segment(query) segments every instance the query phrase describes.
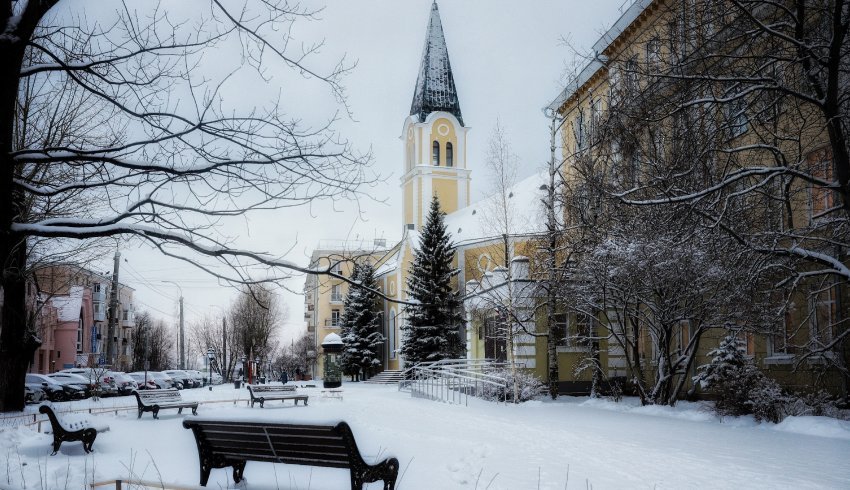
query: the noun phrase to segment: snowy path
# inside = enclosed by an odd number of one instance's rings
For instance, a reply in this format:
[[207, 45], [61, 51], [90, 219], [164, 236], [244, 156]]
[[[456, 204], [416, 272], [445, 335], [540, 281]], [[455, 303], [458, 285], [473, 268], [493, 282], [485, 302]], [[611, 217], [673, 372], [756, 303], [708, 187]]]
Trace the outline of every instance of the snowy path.
[[[691, 403], [676, 409], [646, 408], [569, 398], [554, 402], [532, 402], [517, 406], [470, 400], [470, 407], [448, 405], [413, 398], [390, 387], [346, 383], [344, 400], [322, 399], [318, 390], [302, 389], [311, 395], [309, 407], [271, 403], [264, 409], [226, 404], [202, 405], [198, 413], [207, 416], [263, 418], [284, 421], [309, 421], [346, 420], [352, 426], [362, 453], [371, 459], [393, 455], [400, 459], [403, 475], [398, 486], [400, 490], [469, 488], [530, 489], [540, 489], [564, 489], [569, 470], [569, 488], [719, 488], [848, 488], [850, 473], [850, 422], [824, 421], [838, 424], [837, 438], [785, 433], [768, 424], [754, 424], [749, 418], [721, 423]], [[112, 428], [97, 438], [94, 455], [85, 456], [79, 444], [64, 444], [58, 456], [48, 457], [49, 436], [25, 428], [1, 431], [0, 486], [35, 488], [82, 488], [85, 482], [129, 476], [190, 486], [198, 485], [198, 455], [190, 432], [183, 428], [175, 410], [162, 412], [157, 422], [147, 414], [139, 421], [134, 412], [98, 416]], [[337, 489], [348, 487], [348, 471], [250, 462], [245, 470], [249, 488]], [[219, 399], [234, 395], [233, 387], [221, 386], [212, 392], [197, 390], [183, 392], [186, 399]], [[208, 488], [228, 488], [232, 483], [229, 470], [213, 470]], [[103, 406], [125, 405], [128, 399], [105, 399]], [[94, 402], [77, 402], [79, 408]]]

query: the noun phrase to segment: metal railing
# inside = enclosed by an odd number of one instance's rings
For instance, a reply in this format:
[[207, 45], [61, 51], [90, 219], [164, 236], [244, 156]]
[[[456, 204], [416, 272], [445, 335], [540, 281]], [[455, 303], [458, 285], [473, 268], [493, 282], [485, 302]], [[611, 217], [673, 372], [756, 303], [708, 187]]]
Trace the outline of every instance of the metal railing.
[[419, 397], [437, 401], [468, 406], [469, 397], [490, 398], [495, 395], [504, 403], [507, 399], [508, 389], [507, 382], [504, 378], [488, 374], [488, 370], [506, 367], [511, 364], [487, 359], [447, 359], [438, 361], [420, 363], [406, 370], [401, 374], [406, 378], [399, 382], [399, 390], [409, 390], [412, 397]]

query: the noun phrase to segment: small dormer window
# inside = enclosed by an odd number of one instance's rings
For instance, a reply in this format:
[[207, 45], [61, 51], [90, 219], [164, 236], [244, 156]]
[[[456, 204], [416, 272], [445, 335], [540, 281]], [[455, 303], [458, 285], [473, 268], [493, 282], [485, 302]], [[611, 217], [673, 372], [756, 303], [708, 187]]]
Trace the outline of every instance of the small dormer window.
[[453, 165], [453, 146], [451, 142], [447, 142], [446, 145], [446, 166], [448, 167], [452, 167]]
[[432, 165], [436, 166], [440, 166], [440, 147], [439, 142], [435, 140], [432, 145]]

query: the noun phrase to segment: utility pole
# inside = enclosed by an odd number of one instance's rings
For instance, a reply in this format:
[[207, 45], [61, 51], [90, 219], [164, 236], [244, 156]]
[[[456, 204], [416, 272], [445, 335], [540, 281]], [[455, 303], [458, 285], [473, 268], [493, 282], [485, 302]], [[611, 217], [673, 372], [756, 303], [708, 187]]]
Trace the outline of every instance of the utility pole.
[[184, 299], [182, 295], [182, 289], [181, 294], [179, 302], [180, 308], [180, 322], [179, 326], [180, 332], [179, 331], [180, 339], [179, 337], [180, 359], [180, 368], [181, 370], [186, 368], [185, 357], [185, 341], [184, 318]]
[[114, 265], [110, 297], [109, 316], [107, 336], [107, 361], [110, 367], [114, 365], [116, 349], [115, 340], [117, 328], [118, 316], [118, 297], [120, 256], [120, 252], [116, 249], [114, 257]]
[[184, 322], [184, 300], [182, 292], [182, 287], [176, 282], [169, 280], [163, 280], [163, 282], [172, 284], [178, 288], [179, 294], [179, 327], [177, 343], [178, 353], [178, 360], [179, 364], [178, 369], [185, 369], [185, 345]]

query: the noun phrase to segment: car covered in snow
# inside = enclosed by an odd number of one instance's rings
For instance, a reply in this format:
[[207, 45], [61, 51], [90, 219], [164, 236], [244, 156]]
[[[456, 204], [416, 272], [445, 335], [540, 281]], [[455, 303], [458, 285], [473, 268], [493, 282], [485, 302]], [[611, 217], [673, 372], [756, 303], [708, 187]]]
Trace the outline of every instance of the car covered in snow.
[[25, 383], [24, 392], [25, 390], [25, 403], [37, 403], [45, 399], [46, 399], [46, 395], [40, 384], [36, 383]]
[[82, 389], [84, 393], [84, 397], [90, 397], [95, 384], [91, 382], [86, 378], [77, 374], [60, 372], [57, 372], [46, 375], [48, 377], [63, 385], [68, 385], [74, 388]]
[[60, 383], [56, 380], [46, 375], [31, 373], [26, 374], [26, 384], [38, 384], [44, 391], [48, 400], [56, 402], [61, 401], [78, 399], [82, 399], [86, 397], [86, 388], [84, 387]]
[[59, 371], [59, 372], [79, 375], [93, 382], [97, 380], [100, 391], [102, 396], [118, 395], [119, 391], [112, 372], [104, 369], [90, 368], [70, 368]]
[[137, 381], [126, 373], [122, 372], [112, 372], [118, 391], [119, 395], [129, 395], [135, 390], [139, 388]]
[[182, 370], [167, 370], [163, 372], [182, 384], [182, 388], [193, 388], [201, 385], [200, 383], [195, 381], [193, 377], [188, 373]]
[[140, 390], [153, 389], [159, 388], [150, 372], [147, 373], [143, 372], [135, 372], [133, 373], [128, 373], [127, 376], [131, 377], [135, 381], [137, 385], [136, 389]]
[[[153, 379], [157, 389], [162, 389], [173, 388], [182, 389], [182, 383], [178, 384], [175, 380], [165, 373], [157, 371], [147, 371], [147, 375], [148, 379]], [[145, 377], [145, 371], [138, 371], [130, 374], [132, 375], [136, 375], [140, 374]]]

